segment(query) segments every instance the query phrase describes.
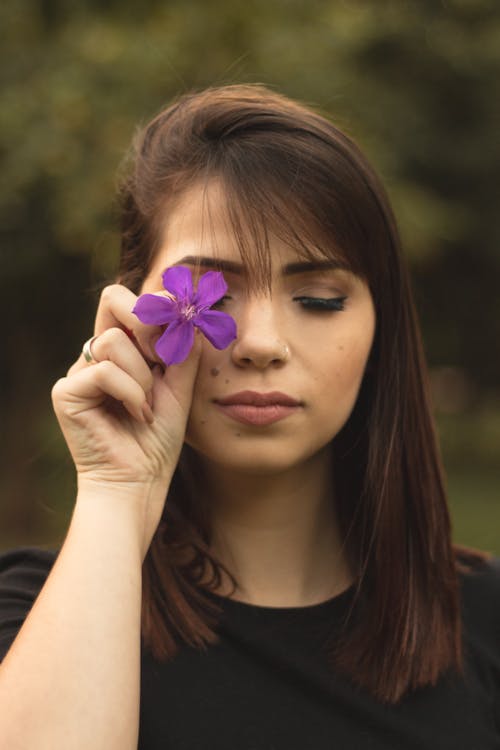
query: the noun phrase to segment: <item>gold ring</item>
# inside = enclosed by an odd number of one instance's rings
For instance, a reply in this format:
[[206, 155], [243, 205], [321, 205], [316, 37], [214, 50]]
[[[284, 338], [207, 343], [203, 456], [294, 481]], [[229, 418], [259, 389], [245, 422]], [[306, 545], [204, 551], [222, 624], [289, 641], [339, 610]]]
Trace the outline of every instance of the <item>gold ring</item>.
[[93, 336], [85, 342], [83, 346], [82, 351], [84, 357], [87, 363], [91, 364], [99, 362], [93, 355], [91, 348], [92, 344], [97, 337], [98, 336]]

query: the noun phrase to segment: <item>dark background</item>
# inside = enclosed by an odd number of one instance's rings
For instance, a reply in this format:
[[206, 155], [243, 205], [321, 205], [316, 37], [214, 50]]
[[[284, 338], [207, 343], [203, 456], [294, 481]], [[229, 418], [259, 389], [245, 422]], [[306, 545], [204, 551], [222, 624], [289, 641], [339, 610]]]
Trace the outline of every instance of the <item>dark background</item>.
[[10, 0], [0, 5], [1, 149], [0, 224], [2, 237], [0, 273], [3, 331], [0, 359], [0, 549], [22, 544], [53, 545], [62, 542], [74, 501], [73, 469], [50, 405], [50, 388], [78, 355], [83, 341], [91, 335], [98, 290], [115, 272], [118, 245], [114, 193], [122, 159], [137, 125], [146, 121], [173, 96], [193, 88], [236, 82], [261, 82], [317, 106], [356, 138], [384, 178], [398, 217], [411, 270], [432, 378], [435, 409], [447, 469], [456, 540], [500, 553], [500, 293], [500, 211], [498, 84], [500, 77], [500, 3], [496, 0], [368, 0], [356, 2], [328, 0], [141, 0]]

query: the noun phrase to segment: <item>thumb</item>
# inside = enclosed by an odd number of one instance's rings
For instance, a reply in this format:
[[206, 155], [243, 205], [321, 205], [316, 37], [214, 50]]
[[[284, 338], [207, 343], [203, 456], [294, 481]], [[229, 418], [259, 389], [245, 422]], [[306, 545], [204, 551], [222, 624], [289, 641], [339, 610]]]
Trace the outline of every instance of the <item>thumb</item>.
[[[168, 387], [159, 391], [170, 393], [186, 413], [190, 411], [194, 385], [198, 371], [202, 348], [202, 337], [196, 328], [193, 346], [186, 360], [179, 364], [168, 366], [165, 371], [162, 377], [162, 383]], [[161, 392], [157, 396], [155, 393], [155, 401], [161, 410]]]

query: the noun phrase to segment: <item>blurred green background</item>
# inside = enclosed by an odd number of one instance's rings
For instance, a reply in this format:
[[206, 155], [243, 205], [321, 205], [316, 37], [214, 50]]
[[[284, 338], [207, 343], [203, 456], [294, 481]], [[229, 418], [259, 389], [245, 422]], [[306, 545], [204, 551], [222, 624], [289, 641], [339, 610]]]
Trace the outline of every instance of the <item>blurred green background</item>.
[[0, 25], [3, 35], [0, 55], [2, 180], [0, 189], [1, 241], [0, 289], [4, 320], [0, 365], [1, 468], [0, 473], [0, 550], [23, 544], [53, 547], [63, 540], [74, 501], [74, 480], [71, 463], [50, 406], [50, 388], [78, 355], [83, 341], [90, 336], [99, 287], [114, 275], [118, 246], [114, 192], [123, 156], [137, 125], [145, 122], [173, 96], [193, 88], [236, 82], [261, 82], [321, 108], [356, 138], [384, 178], [398, 216], [411, 269], [431, 372], [435, 408], [447, 472], [456, 541], [500, 553], [500, 293], [500, 210], [498, 87], [500, 76], [500, 3], [496, 0], [187, 0], [9, 0], [0, 6]]

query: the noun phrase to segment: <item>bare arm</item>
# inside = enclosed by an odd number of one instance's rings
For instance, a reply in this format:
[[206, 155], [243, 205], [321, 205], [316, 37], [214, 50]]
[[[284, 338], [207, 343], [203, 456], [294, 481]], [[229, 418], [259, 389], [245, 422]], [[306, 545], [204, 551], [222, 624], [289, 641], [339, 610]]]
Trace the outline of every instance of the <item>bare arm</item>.
[[[159, 522], [168, 488], [182, 445], [199, 355], [199, 347], [184, 364], [167, 371], [150, 371], [139, 348], [118, 328], [111, 328], [94, 343], [106, 359], [99, 364], [87, 365], [81, 358], [54, 387], [53, 398], [56, 413], [76, 466], [79, 490], [68, 532], [56, 561], [32, 609], [0, 667], [0, 748], [12, 750], [130, 750], [137, 748], [140, 696], [141, 566]], [[133, 307], [129, 291], [114, 288], [100, 304], [112, 307], [115, 318], [131, 329], [136, 321], [126, 315]], [[126, 408], [110, 408], [110, 396]], [[153, 403], [153, 418], [144, 404]]]
[[138, 512], [139, 506], [131, 496], [129, 505], [121, 496], [95, 492], [93, 496], [84, 491], [79, 494], [67, 536], [52, 570], [30, 613], [0, 668], [0, 747], [15, 749], [55, 750], [59, 749], [126, 750], [137, 747], [139, 710], [140, 656], [141, 561]]

